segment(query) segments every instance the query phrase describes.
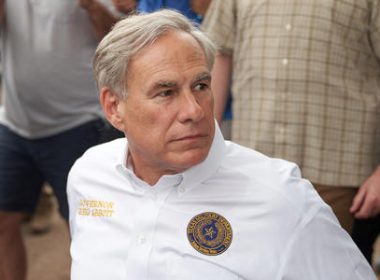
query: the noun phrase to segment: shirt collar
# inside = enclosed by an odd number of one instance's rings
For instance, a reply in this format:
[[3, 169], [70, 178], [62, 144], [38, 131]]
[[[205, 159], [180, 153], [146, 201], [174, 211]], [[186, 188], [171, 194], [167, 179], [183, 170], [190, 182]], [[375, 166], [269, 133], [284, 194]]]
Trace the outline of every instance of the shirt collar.
[[215, 125], [215, 132], [212, 144], [209, 152], [205, 160], [183, 172], [183, 180], [181, 185], [186, 185], [187, 191], [191, 187], [203, 182], [210, 177], [216, 172], [219, 167], [221, 162], [225, 155], [226, 145], [224, 139], [217, 123]]

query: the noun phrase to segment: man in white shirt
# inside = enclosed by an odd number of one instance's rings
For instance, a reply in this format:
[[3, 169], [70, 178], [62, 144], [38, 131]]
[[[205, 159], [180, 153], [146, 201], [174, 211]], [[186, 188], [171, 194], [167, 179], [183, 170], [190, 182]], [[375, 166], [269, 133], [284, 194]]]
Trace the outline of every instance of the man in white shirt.
[[214, 58], [214, 45], [182, 15], [166, 10], [145, 15], [133, 16], [118, 23], [99, 45], [94, 58], [94, 67], [104, 113], [113, 126], [125, 133], [127, 139], [119, 139], [90, 149], [75, 164], [69, 174], [68, 189], [71, 235], [72, 279], [155, 279], [277, 279], [322, 279], [326, 280], [345, 279], [375, 279], [372, 270], [349, 236], [340, 226], [332, 211], [320, 198], [310, 183], [301, 178], [297, 165], [278, 159], [271, 159], [255, 151], [224, 140], [214, 120], [210, 73]]

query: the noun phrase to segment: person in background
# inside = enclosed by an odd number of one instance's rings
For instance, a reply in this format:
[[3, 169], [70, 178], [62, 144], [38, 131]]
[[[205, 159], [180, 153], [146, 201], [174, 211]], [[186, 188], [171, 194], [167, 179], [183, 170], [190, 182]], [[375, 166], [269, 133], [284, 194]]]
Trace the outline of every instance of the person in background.
[[224, 140], [213, 114], [213, 96], [211, 88], [211, 73], [215, 51], [213, 43], [183, 15], [175, 11], [164, 10], [148, 14], [131, 16], [118, 22], [112, 30], [99, 44], [93, 62], [103, 112], [112, 125], [124, 133], [125, 137], [89, 149], [74, 165], [69, 174], [67, 190], [69, 199], [72, 261], [71, 279], [113, 279], [182, 279], [290, 279], [299, 280], [310, 279], [375, 280], [373, 271], [347, 233], [341, 228], [332, 211], [322, 200], [309, 182], [301, 178], [299, 168], [294, 164], [283, 160], [270, 158], [255, 151]]
[[380, 215], [375, 213], [379, 213], [380, 203], [380, 167], [378, 167], [367, 180], [363, 183], [354, 199], [353, 204], [349, 210], [354, 214], [355, 218], [351, 236], [368, 261], [373, 264], [374, 270], [380, 275], [380, 256], [374, 257], [374, 245], [380, 233]]
[[88, 147], [121, 136], [105, 122], [98, 102], [91, 69], [91, 60], [98, 42], [110, 29], [118, 18], [111, 1], [100, 2], [96, 0], [48, 0], [30, 1], [0, 0], [1, 33], [1, 58], [3, 70], [2, 96], [3, 100], [0, 110], [0, 274], [4, 280], [24, 280], [26, 276], [26, 260], [20, 225], [24, 215], [34, 211], [43, 183], [48, 182], [58, 200], [60, 214], [68, 220], [68, 210], [66, 189], [67, 173], [74, 162]]
[[379, 216], [380, 210], [380, 184], [362, 184], [368, 178], [376, 178], [380, 157], [380, 59], [380, 2], [374, 0], [366, 1], [342, 0], [316, 1], [232, 1], [213, 0], [203, 23], [203, 28], [218, 45], [219, 51], [214, 68], [213, 83], [215, 94], [215, 113], [219, 122], [227, 99], [230, 77], [232, 81], [233, 109], [232, 140], [268, 155], [296, 162], [300, 167], [304, 176], [311, 181], [321, 196], [332, 208], [344, 229], [351, 233], [354, 216], [360, 219]]

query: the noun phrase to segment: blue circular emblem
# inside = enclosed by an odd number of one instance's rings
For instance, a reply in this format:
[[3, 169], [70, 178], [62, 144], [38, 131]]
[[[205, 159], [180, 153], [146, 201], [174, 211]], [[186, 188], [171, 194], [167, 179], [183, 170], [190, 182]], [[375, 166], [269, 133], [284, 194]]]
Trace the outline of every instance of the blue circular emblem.
[[226, 251], [231, 244], [233, 235], [231, 226], [229, 222], [222, 216], [216, 213], [210, 212], [206, 212], [195, 216], [190, 221], [187, 228], [187, 236], [189, 241], [193, 248], [194, 248], [199, 252], [206, 255], [213, 256], [218, 255]]

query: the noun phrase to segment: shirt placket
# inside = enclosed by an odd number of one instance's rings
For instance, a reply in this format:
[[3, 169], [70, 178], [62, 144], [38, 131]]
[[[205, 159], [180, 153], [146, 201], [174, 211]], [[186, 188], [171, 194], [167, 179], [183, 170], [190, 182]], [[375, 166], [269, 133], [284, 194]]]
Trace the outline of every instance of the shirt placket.
[[[157, 228], [158, 219], [161, 209], [165, 203], [166, 199], [172, 188], [168, 186], [164, 186], [164, 188], [160, 188], [160, 187], [148, 187], [144, 192], [139, 208], [134, 213], [135, 217], [135, 221], [132, 232], [132, 240], [127, 259], [126, 266], [127, 275], [128, 279], [150, 279], [151, 272], [150, 269], [161, 269], [155, 267], [155, 265], [151, 263], [151, 255], [154, 248], [159, 242], [158, 238], [155, 233]], [[168, 181], [169, 185], [173, 183]]]
[[153, 244], [154, 231], [159, 210], [159, 206], [153, 198], [152, 194], [150, 192], [146, 191], [143, 196], [140, 206], [135, 212], [135, 223], [132, 232], [132, 240], [128, 255], [126, 266], [127, 275], [128, 279], [148, 279], [148, 266]]
[[275, 88], [276, 90], [274, 134], [274, 155], [279, 156], [284, 156], [287, 130], [287, 106], [289, 94], [289, 69], [294, 62], [290, 56], [289, 47], [293, 30], [293, 26], [290, 7], [292, 5], [286, 5], [282, 8], [289, 10], [284, 13], [280, 21], [279, 32], [280, 39], [279, 40], [277, 68], [275, 80], [276, 84]]

